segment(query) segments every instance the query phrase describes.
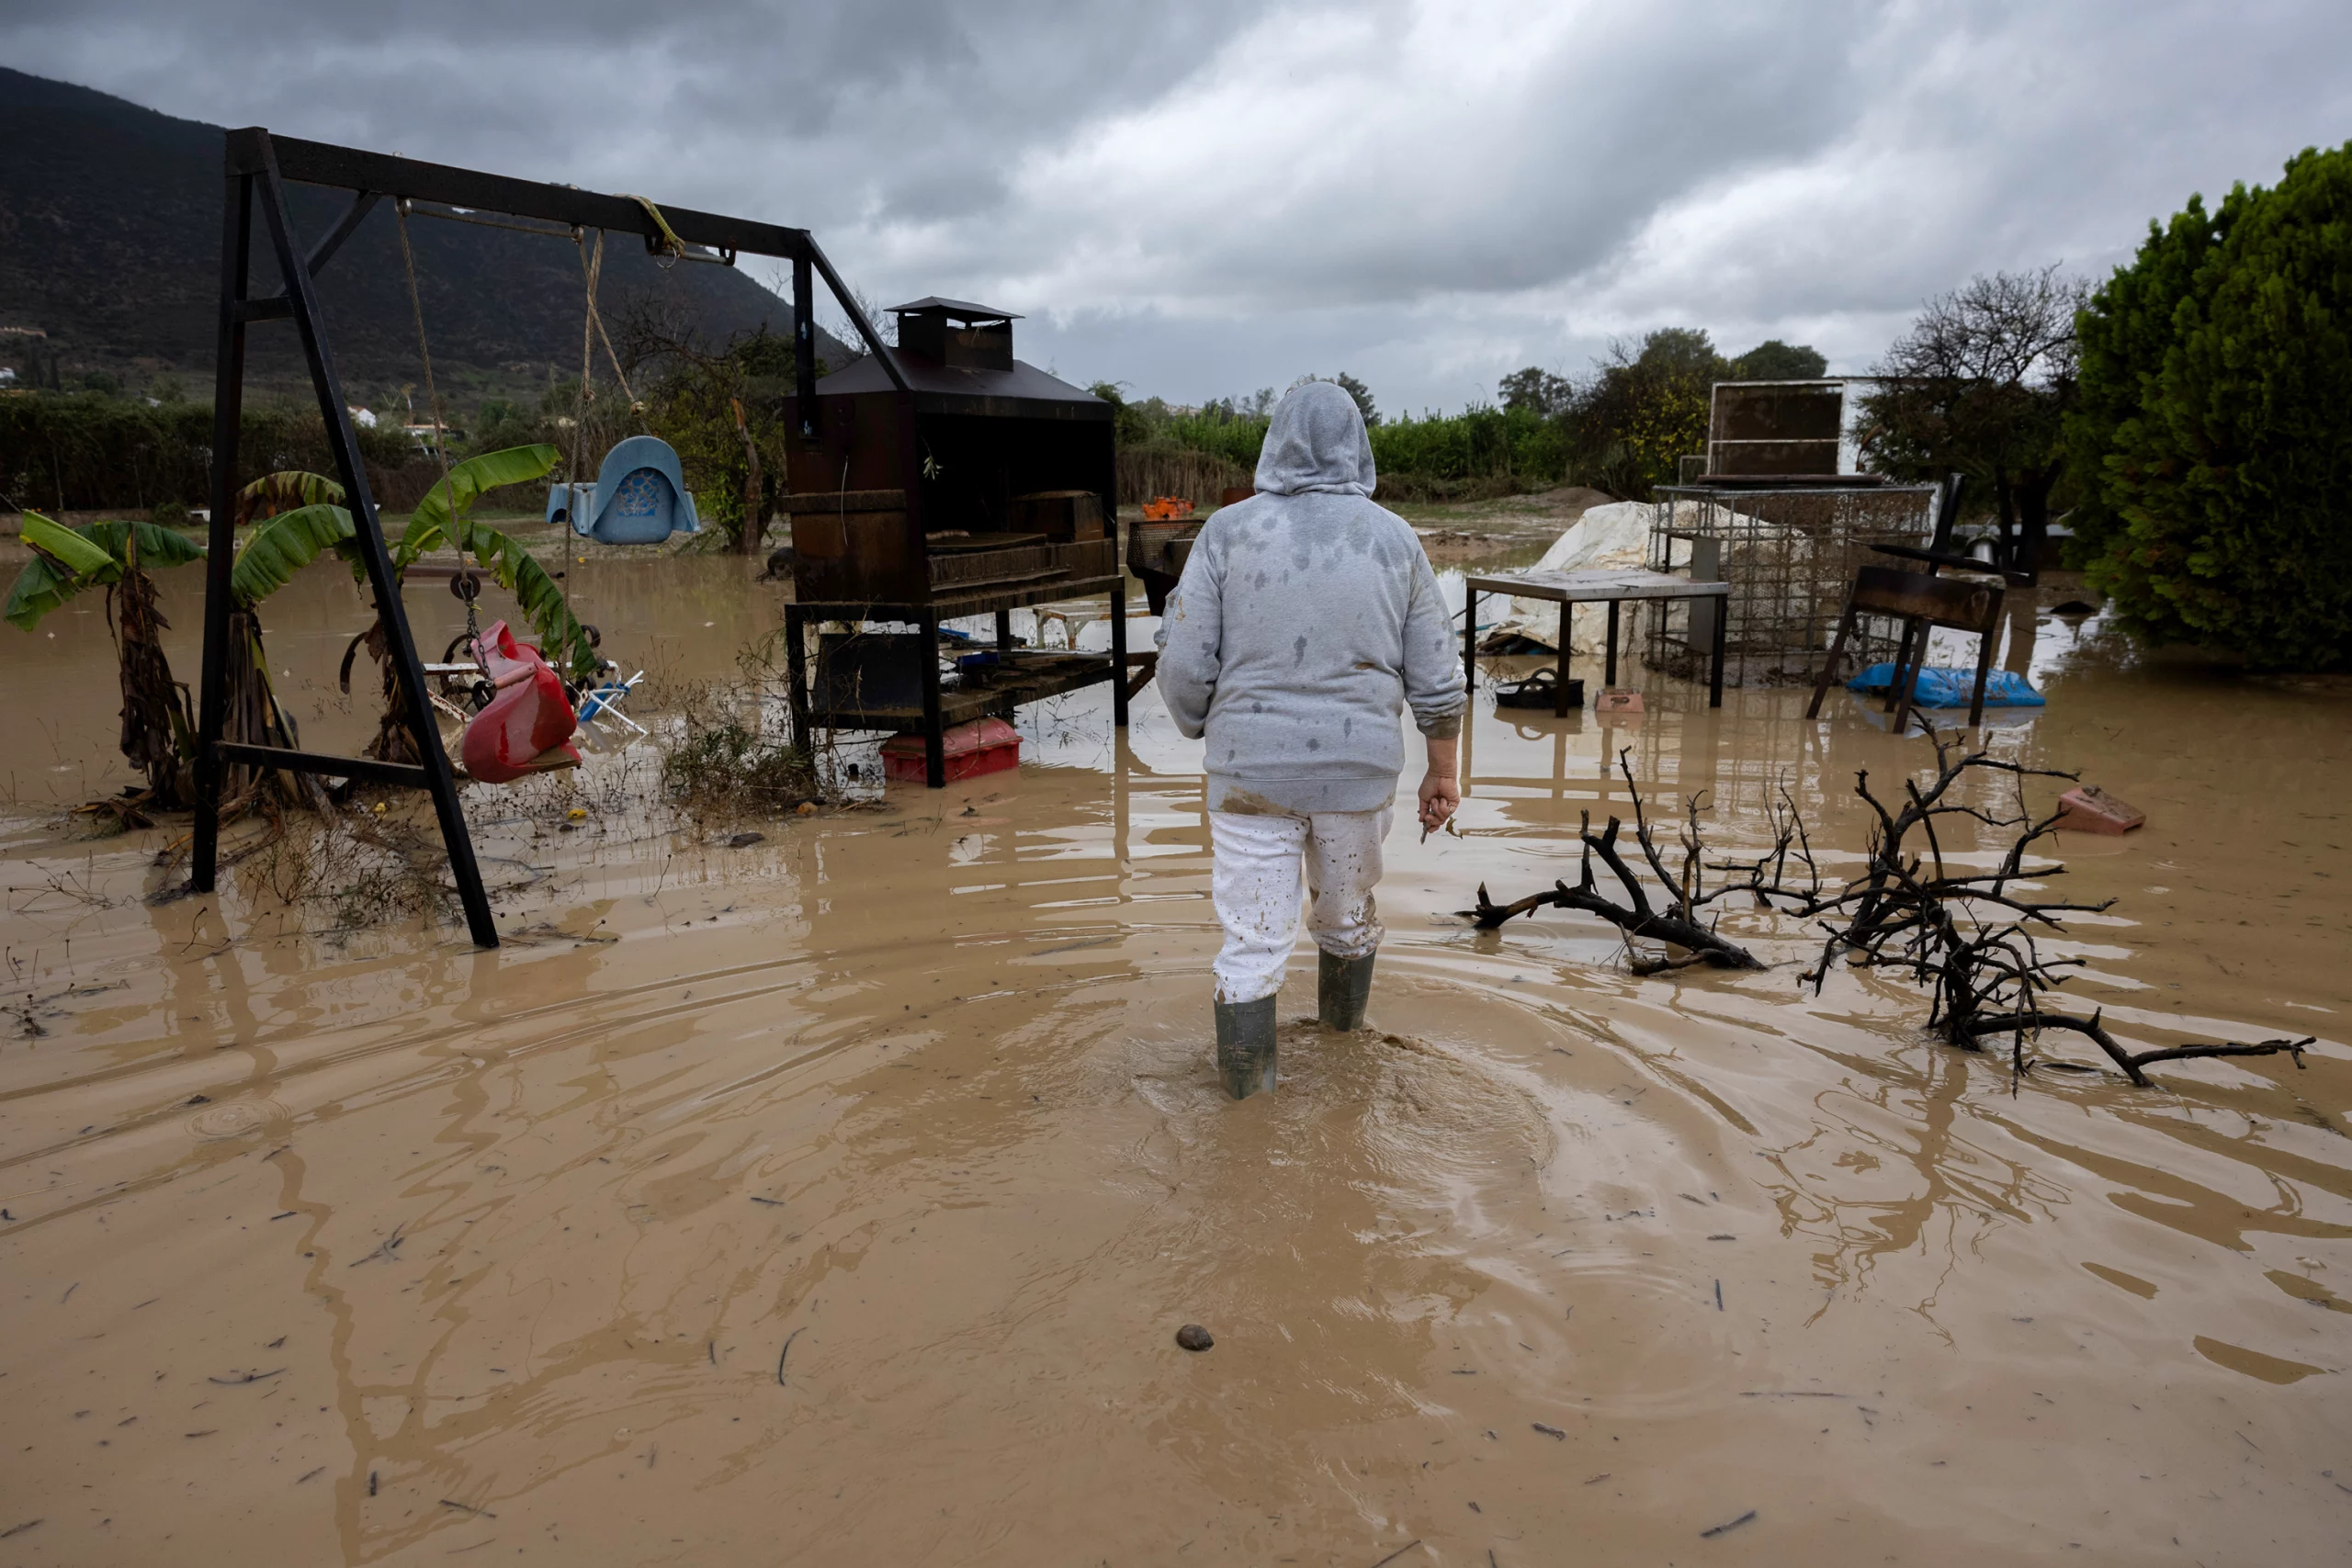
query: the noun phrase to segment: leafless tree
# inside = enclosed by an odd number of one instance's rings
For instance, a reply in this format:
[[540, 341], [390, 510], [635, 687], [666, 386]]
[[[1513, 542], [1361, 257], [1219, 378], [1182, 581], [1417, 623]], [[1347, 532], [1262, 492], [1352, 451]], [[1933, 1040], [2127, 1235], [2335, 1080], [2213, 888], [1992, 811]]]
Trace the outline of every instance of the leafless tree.
[[1906, 478], [1932, 479], [1952, 470], [1967, 472], [1989, 488], [2001, 527], [2004, 564], [2027, 573], [2037, 570], [2046, 540], [2052, 494], [2064, 472], [2064, 421], [2076, 400], [2075, 316], [2087, 298], [2088, 285], [2052, 265], [2033, 272], [1982, 275], [1957, 291], [1930, 300], [1910, 330], [1894, 343], [1874, 370], [1880, 385], [1863, 400], [1865, 459], [1875, 468]]

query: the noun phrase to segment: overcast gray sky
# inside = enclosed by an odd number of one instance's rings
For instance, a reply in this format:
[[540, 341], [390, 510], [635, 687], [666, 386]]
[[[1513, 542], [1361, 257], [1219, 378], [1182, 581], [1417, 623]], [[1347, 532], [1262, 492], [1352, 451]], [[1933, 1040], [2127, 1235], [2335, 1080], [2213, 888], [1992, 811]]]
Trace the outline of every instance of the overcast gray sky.
[[1185, 401], [1348, 369], [1368, 381], [1386, 411], [1457, 407], [1521, 364], [1578, 371], [1611, 341], [1666, 323], [1704, 326], [1731, 352], [1770, 335], [1815, 344], [1839, 370], [1862, 371], [1922, 300], [1981, 271], [2058, 263], [2104, 274], [2190, 193], [2272, 181], [2292, 152], [2352, 138], [2352, 6], [2344, 0], [2041, 0], [2036, 4], [1521, 0], [1320, 5], [1211, 0], [1148, 6], [908, 0], [744, 5], [706, 0], [412, 0], [362, 5], [272, 0], [0, 0], [0, 61], [191, 116], [809, 226], [853, 284], [878, 302], [938, 292], [1026, 313], [1020, 354], [1079, 381], [1106, 378]]

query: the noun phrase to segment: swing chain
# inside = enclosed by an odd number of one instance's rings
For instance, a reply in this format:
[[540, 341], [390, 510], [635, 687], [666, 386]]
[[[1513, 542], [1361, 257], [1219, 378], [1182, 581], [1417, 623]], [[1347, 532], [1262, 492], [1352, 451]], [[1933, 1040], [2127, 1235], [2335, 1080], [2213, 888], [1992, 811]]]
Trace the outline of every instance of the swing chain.
[[466, 626], [462, 647], [469, 659], [477, 665], [477, 674], [469, 688], [469, 695], [477, 713], [487, 707], [495, 695], [495, 688], [487, 679], [487, 657], [481, 644], [477, 608], [481, 578], [465, 567], [461, 557], [460, 568], [451, 579], [450, 591], [465, 606]]

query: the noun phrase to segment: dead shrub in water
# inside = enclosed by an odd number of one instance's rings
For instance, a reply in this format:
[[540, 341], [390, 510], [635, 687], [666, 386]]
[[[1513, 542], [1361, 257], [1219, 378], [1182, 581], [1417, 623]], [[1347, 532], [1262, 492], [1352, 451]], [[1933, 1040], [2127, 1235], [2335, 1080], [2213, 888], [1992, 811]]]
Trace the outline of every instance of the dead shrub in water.
[[681, 731], [665, 745], [661, 770], [662, 788], [670, 799], [697, 814], [789, 814], [803, 803], [822, 800], [824, 791], [809, 755], [798, 748], [758, 732], [736, 715], [690, 711], [683, 716]]
[[[2031, 888], [2065, 869], [2053, 863], [2028, 871], [2027, 852], [2059, 828], [2061, 813], [2038, 818], [2026, 805], [2026, 780], [2078, 781], [2074, 773], [2028, 767], [1946, 739], [1917, 715], [1936, 750], [1933, 777], [1903, 779], [1903, 799], [1890, 805], [1872, 792], [1867, 769], [1856, 774], [1855, 792], [1872, 814], [1865, 871], [1836, 886], [1826, 886], [1794, 803], [1782, 794], [1771, 850], [1753, 862], [1706, 862], [1698, 829], [1698, 800], [1690, 800], [1679, 874], [1659, 853], [1635, 790], [1636, 840], [1668, 900], [1661, 915], [1615, 847], [1621, 823], [1613, 817], [1597, 838], [1585, 821], [1583, 880], [1498, 906], [1480, 885], [1476, 908], [1459, 912], [1487, 930], [1546, 904], [1600, 915], [1628, 933], [1684, 949], [1687, 957], [1633, 960], [1634, 973], [1648, 976], [1706, 962], [1724, 968], [1760, 969], [1765, 965], [1696, 920], [1702, 907], [1726, 895], [1750, 896], [1758, 907], [1814, 921], [1825, 939], [1820, 957], [1799, 979], [1818, 996], [1834, 964], [1895, 973], [1930, 993], [1929, 1029], [1950, 1044], [1973, 1052], [2003, 1035], [2010, 1037], [2013, 1077], [2028, 1072], [2027, 1043], [2054, 1031], [2087, 1036], [2135, 1084], [2147, 1088], [2149, 1065], [2183, 1059], [2288, 1055], [2299, 1068], [2312, 1037], [2132, 1050], [2109, 1032], [2100, 1010], [2086, 1018], [2050, 1005], [2081, 957], [2046, 957], [2038, 939], [2064, 935], [2065, 913], [2105, 911], [2113, 900], [2086, 904], [2030, 897]], [[1994, 870], [1975, 874], [1949, 861], [1942, 839], [1969, 823], [2011, 840]], [[1963, 798], [1963, 780], [2003, 775], [2012, 787], [2012, 801], [1977, 806]], [[1597, 853], [1619, 878], [1629, 902], [1620, 906], [1598, 889], [1589, 862]], [[1702, 867], [1737, 876], [1702, 893]], [[1618, 760], [1630, 791], [1634, 784], [1627, 750]]]
[[237, 856], [238, 874], [255, 902], [270, 897], [289, 910], [307, 908], [325, 910], [334, 930], [359, 930], [430, 913], [455, 894], [440, 876], [446, 860], [436, 837], [408, 822], [349, 812], [321, 822], [304, 816], [278, 821], [261, 843]]

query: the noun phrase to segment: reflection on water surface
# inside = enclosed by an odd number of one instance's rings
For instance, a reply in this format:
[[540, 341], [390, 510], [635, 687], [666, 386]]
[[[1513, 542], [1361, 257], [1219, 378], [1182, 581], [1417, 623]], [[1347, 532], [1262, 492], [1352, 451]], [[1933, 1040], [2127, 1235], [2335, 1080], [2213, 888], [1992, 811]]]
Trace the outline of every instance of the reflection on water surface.
[[[453, 919], [351, 929], [323, 907], [277, 908], [243, 866], [220, 897], [150, 903], [171, 830], [77, 841], [52, 806], [117, 784], [107, 631], [95, 604], [13, 645], [5, 1041], [0, 1041], [1, 1371], [18, 1449], [0, 1484], [1, 1562], [724, 1561], [1372, 1562], [1418, 1537], [1424, 1562], [1679, 1561], [1738, 1547], [1753, 1561], [2332, 1562], [2346, 1535], [2347, 1075], [2346, 696], [2143, 660], [2046, 617], [2006, 651], [2048, 687], [2050, 708], [1995, 731], [2019, 760], [2080, 769], [2150, 813], [2129, 840], [2065, 840], [2073, 895], [2120, 902], [2062, 941], [2092, 972], [2072, 988], [2139, 1039], [2316, 1032], [2311, 1062], [2189, 1063], [2142, 1091], [2106, 1075], [2008, 1074], [1927, 1042], [1917, 996], [1881, 978], [1799, 993], [1804, 930], [1752, 911], [1725, 918], [1776, 969], [1632, 980], [1607, 927], [1555, 912], [1482, 936], [1449, 918], [1481, 880], [1504, 897], [1573, 873], [1577, 818], [1626, 809], [1618, 750], [1657, 797], [1703, 794], [1722, 849], [1753, 847], [1784, 787], [1828, 848], [1860, 846], [1849, 781], [1920, 762], [1844, 697], [1809, 724], [1796, 691], [1702, 692], [1653, 676], [1638, 725], [1479, 711], [1460, 837], [1395, 837], [1375, 1033], [1343, 1039], [1288, 1025], [1280, 1093], [1229, 1105], [1207, 1066], [1207, 860], [1196, 759], [1149, 696], [1114, 745], [1100, 693], [1024, 715], [1022, 772], [797, 822], [746, 848], [646, 806], [647, 747], [601, 752], [581, 774], [468, 797], [510, 943], [479, 954]], [[596, 558], [571, 568], [609, 648], [678, 688], [726, 677], [778, 603], [741, 562]], [[356, 746], [373, 720], [330, 676], [360, 615], [348, 585], [322, 571], [271, 603], [270, 651], [314, 745]], [[199, 613], [179, 581], [165, 599], [185, 674]], [[424, 641], [455, 633], [458, 606], [417, 591]], [[1312, 961], [1295, 968], [1284, 1015], [1308, 1011]], [[1173, 1347], [1183, 1322], [1213, 1328], [1211, 1353]]]

